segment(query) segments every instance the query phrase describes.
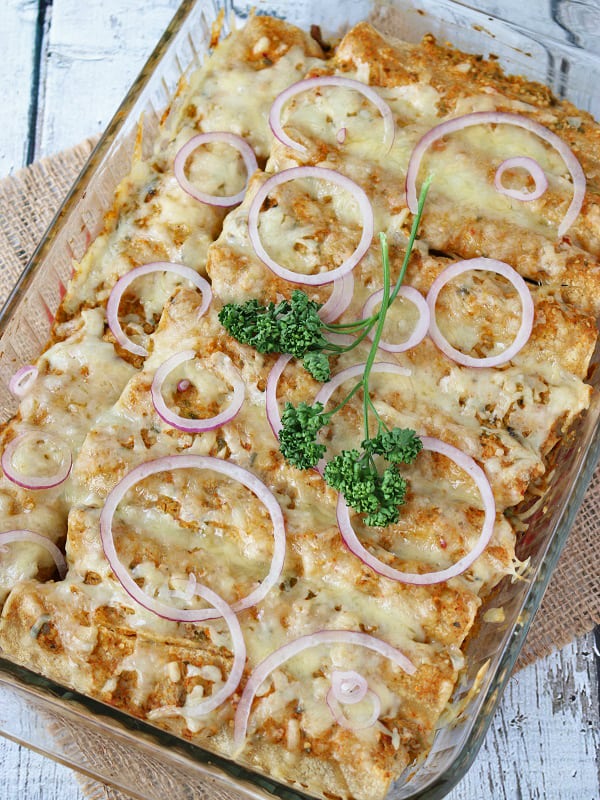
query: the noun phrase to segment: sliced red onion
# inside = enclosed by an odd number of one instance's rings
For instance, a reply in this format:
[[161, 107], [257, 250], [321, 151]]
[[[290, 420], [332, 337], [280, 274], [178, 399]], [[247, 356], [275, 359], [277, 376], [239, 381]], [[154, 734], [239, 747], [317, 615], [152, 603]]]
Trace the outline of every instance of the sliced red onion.
[[283, 144], [299, 152], [306, 153], [307, 148], [290, 138], [283, 129], [281, 122], [281, 114], [283, 107], [287, 101], [299, 93], [313, 89], [330, 86], [341, 87], [358, 91], [378, 108], [382, 116], [384, 124], [384, 144], [388, 152], [393, 144], [395, 132], [395, 125], [393, 115], [390, 107], [373, 88], [359, 81], [350, 78], [339, 76], [320, 76], [302, 80], [288, 87], [277, 96], [271, 107], [269, 115], [269, 123], [274, 136]]
[[269, 571], [259, 586], [244, 598], [231, 606], [235, 613], [257, 604], [278, 581], [283, 566], [286, 545], [284, 520], [280, 506], [272, 493], [256, 476], [239, 466], [215, 457], [192, 455], [174, 455], [146, 462], [133, 469], [113, 487], [106, 500], [100, 516], [100, 531], [104, 553], [115, 576], [132, 599], [148, 610], [163, 618], [180, 622], [198, 622], [216, 618], [221, 615], [210, 609], [194, 610], [182, 610], [150, 597], [141, 589], [118, 558], [112, 532], [112, 519], [119, 504], [129, 489], [145, 478], [160, 472], [181, 469], [204, 469], [211, 470], [237, 481], [254, 493], [267, 509], [273, 525], [274, 547], [273, 556]]
[[[193, 137], [178, 151], [174, 161], [174, 175], [182, 189], [195, 199], [205, 204], [222, 207], [230, 207], [242, 203], [250, 178], [258, 168], [256, 158], [252, 147], [242, 138], [232, 133], [219, 131], [199, 134]], [[243, 189], [235, 195], [225, 196], [211, 195], [203, 192], [191, 183], [185, 174], [185, 166], [190, 154], [201, 145], [214, 142], [219, 142], [227, 144], [235, 148], [242, 156], [247, 172], [247, 179]]]
[[[366, 364], [365, 362], [353, 365], [342, 370], [330, 379], [331, 380], [322, 386], [315, 398], [315, 403], [320, 402], [325, 407], [336, 389], [349, 379], [359, 377], [363, 375]], [[395, 374], [404, 377], [410, 377], [412, 373], [410, 369], [403, 367], [398, 364], [390, 362], [377, 362], [372, 365], [371, 373], [386, 373]]]
[[151, 719], [162, 717], [183, 716], [189, 718], [194, 718], [204, 716], [218, 707], [236, 691], [242, 677], [246, 660], [246, 647], [240, 624], [231, 606], [222, 599], [219, 595], [202, 584], [196, 583], [194, 587], [194, 594], [198, 595], [215, 607], [211, 618], [218, 618], [223, 617], [228, 627], [232, 640], [233, 664], [228, 677], [226, 681], [220, 689], [194, 706], [186, 707], [166, 706], [152, 710], [147, 716]]
[[14, 397], [21, 399], [29, 392], [38, 376], [38, 368], [32, 365], [27, 365], [20, 368], [11, 378], [8, 385], [8, 389]]
[[[396, 345], [380, 339], [378, 347], [382, 350], [395, 353], [404, 352], [418, 345], [428, 333], [430, 321], [430, 310], [424, 297], [415, 288], [408, 286], [402, 286], [398, 293], [413, 303], [419, 311], [419, 318], [415, 327], [408, 339]], [[362, 318], [365, 319], [371, 315], [375, 307], [383, 299], [383, 288], [370, 296], [367, 300], [362, 311]], [[368, 336], [372, 341], [375, 331], [371, 331]]]
[[406, 193], [408, 207], [413, 214], [417, 214], [418, 204], [416, 183], [422, 158], [426, 150], [435, 142], [447, 135], [472, 126], [482, 124], [508, 124], [523, 128], [537, 135], [553, 147], [563, 159], [572, 179], [573, 185], [573, 197], [565, 215], [558, 229], [558, 237], [562, 238], [580, 213], [586, 190], [586, 179], [582, 167], [573, 152], [563, 140], [544, 126], [524, 116], [505, 112], [489, 111], [491, 112], [476, 112], [455, 118], [442, 123], [429, 130], [419, 141], [410, 156], [406, 178]]
[[[363, 376], [366, 363], [362, 362], [351, 366], [341, 371], [331, 378], [331, 380], [322, 386], [315, 398], [315, 403], [320, 402], [325, 407], [336, 389], [349, 379]], [[376, 373], [386, 373], [395, 374], [404, 377], [410, 377], [412, 373], [410, 369], [403, 367], [398, 364], [390, 362], [375, 362], [371, 368], [371, 374]], [[322, 476], [324, 472], [326, 462], [323, 457], [315, 467], [316, 471]]]
[[319, 315], [324, 323], [331, 323], [340, 317], [349, 306], [353, 296], [354, 288], [354, 276], [351, 271], [341, 278], [334, 281], [332, 293], [327, 301], [319, 311]]
[[[370, 715], [363, 720], [351, 721], [344, 714], [340, 706], [342, 702], [350, 703], [351, 701], [345, 700], [341, 700], [335, 696], [335, 691], [333, 685], [329, 690], [326, 696], [326, 701], [330, 711], [336, 723], [345, 728], [354, 731], [366, 729], [372, 727], [377, 721], [381, 712], [381, 702], [379, 697], [376, 693], [369, 689], [366, 690], [365, 695], [370, 697], [372, 704], [372, 709]], [[358, 702], [358, 700], [353, 700], [352, 702]]]
[[[6, 447], [2, 455], [0, 462], [5, 475], [10, 481], [25, 489], [39, 490], [52, 488], [59, 485], [65, 481], [70, 473], [72, 465], [72, 458], [71, 451], [65, 443], [50, 434], [42, 432], [25, 432], [12, 439]], [[62, 461], [56, 472], [51, 475], [40, 477], [25, 475], [15, 468], [13, 464], [13, 457], [17, 449], [22, 445], [24, 441], [31, 438], [42, 439], [49, 442], [62, 453]]]
[[190, 381], [186, 379], [183, 379], [178, 382], [177, 387], [177, 391], [181, 393], [182, 393], [188, 390], [191, 385]]
[[235, 713], [234, 732], [234, 750], [236, 754], [243, 748], [251, 707], [257, 691], [266, 678], [283, 663], [307, 649], [324, 644], [343, 644], [364, 647], [376, 652], [393, 662], [409, 675], [413, 675], [417, 671], [413, 663], [400, 651], [383, 640], [361, 632], [344, 630], [323, 630], [302, 636], [280, 647], [265, 658], [251, 674], [246, 684]]
[[[361, 187], [349, 178], [336, 171], [321, 167], [304, 166], [286, 169], [268, 178], [258, 190], [251, 203], [248, 216], [248, 228], [250, 240], [257, 255], [278, 277], [288, 281], [304, 285], [321, 285], [332, 282], [350, 272], [359, 262], [368, 250], [373, 237], [374, 225], [373, 211], [367, 195]], [[330, 271], [316, 274], [306, 275], [287, 269], [270, 257], [261, 242], [258, 227], [259, 214], [263, 203], [271, 191], [278, 186], [289, 181], [304, 178], [313, 178], [328, 181], [348, 191], [357, 202], [363, 221], [363, 228], [360, 241], [353, 254], [340, 265]]]
[[52, 326], [54, 322], [55, 316], [46, 302], [43, 296], [38, 291], [38, 297], [42, 305], [47, 319], [50, 325]]
[[[436, 345], [445, 355], [460, 364], [470, 367], [497, 367], [510, 361], [526, 344], [531, 334], [534, 318], [534, 306], [528, 286], [521, 276], [510, 266], [504, 262], [481, 257], [457, 262], [444, 269], [434, 281], [427, 296], [427, 301], [430, 311], [430, 321], [429, 334]], [[477, 270], [497, 273], [508, 280], [518, 292], [522, 307], [522, 317], [520, 326], [513, 343], [498, 355], [479, 358], [466, 355], [452, 346], [440, 331], [437, 324], [435, 308], [438, 296], [442, 288], [452, 279], [470, 270]]]
[[266, 414], [270, 426], [276, 439], [279, 439], [279, 433], [282, 427], [281, 418], [277, 401], [277, 387], [282, 374], [292, 357], [289, 353], [279, 356], [268, 376], [265, 393]]
[[359, 702], [366, 696], [368, 689], [368, 684], [366, 678], [353, 670], [347, 671], [333, 670], [331, 677], [331, 691], [335, 699], [346, 704], [354, 704]]
[[348, 549], [374, 571], [392, 580], [408, 584], [427, 585], [441, 583], [459, 575], [472, 565], [485, 549], [493, 533], [496, 513], [495, 501], [488, 479], [479, 465], [467, 454], [455, 447], [432, 437], [422, 437], [423, 450], [444, 455], [467, 473], [474, 481], [480, 493], [485, 514], [481, 532], [478, 541], [469, 553], [447, 569], [425, 573], [404, 573], [382, 562], [373, 555], [360, 543], [351, 523], [348, 507], [342, 495], [338, 495], [337, 510], [337, 520], [341, 535]]
[[207, 311], [212, 299], [212, 291], [209, 283], [194, 270], [183, 265], [169, 262], [154, 262], [134, 268], [119, 279], [110, 293], [106, 310], [108, 324], [117, 342], [126, 350], [136, 355], [147, 356], [148, 352], [145, 348], [132, 342], [124, 332], [118, 318], [119, 306], [123, 295], [132, 282], [138, 278], [153, 273], [166, 271], [172, 272], [194, 284], [202, 293], [202, 302], [198, 311], [199, 318]]
[[31, 542], [39, 545], [46, 549], [53, 559], [55, 563], [61, 579], [65, 577], [67, 570], [67, 565], [63, 555], [59, 548], [47, 537], [33, 531], [25, 529], [17, 529], [4, 532], [0, 532], [0, 548], [4, 548], [5, 545], [16, 542]]
[[336, 135], [336, 139], [339, 144], [343, 144], [345, 142], [347, 134], [347, 130], [345, 127], [341, 127], [338, 131]]
[[[548, 180], [542, 168], [537, 161], [532, 158], [523, 156], [511, 158], [502, 162], [495, 173], [494, 184], [497, 191], [505, 195], [514, 199], [527, 202], [538, 199], [544, 194], [548, 187]], [[532, 191], [523, 191], [506, 188], [502, 182], [502, 177], [505, 171], [517, 168], [523, 169], [529, 172], [535, 183], [535, 189]]]
[[340, 333], [329, 331], [325, 331], [323, 335], [325, 339], [329, 342], [333, 344], [340, 345], [345, 347], [351, 344], [356, 341], [356, 337], [349, 334]]
[[190, 599], [194, 596], [197, 584], [197, 580], [196, 576], [193, 572], [189, 574], [188, 583], [186, 587], [185, 592], [186, 599]]
[[245, 396], [245, 384], [239, 376], [230, 379], [233, 386], [233, 396], [228, 407], [217, 415], [200, 420], [184, 418], [168, 408], [162, 394], [162, 386], [166, 378], [176, 367], [185, 362], [197, 358], [194, 350], [187, 350], [174, 354], [160, 365], [154, 376], [151, 387], [152, 402], [158, 414], [164, 422], [180, 430], [191, 433], [199, 433], [213, 430], [226, 424], [235, 418], [243, 404]]
[[[273, 366], [268, 376], [265, 394], [266, 415], [270, 426], [276, 439], [279, 439], [279, 434], [282, 426], [281, 417], [277, 400], [277, 387], [282, 374], [292, 357], [290, 354], [284, 354], [279, 357]], [[325, 338], [330, 342], [346, 346], [353, 342], [353, 337], [347, 334], [340, 334], [332, 332], [325, 332]]]
[[[334, 282], [332, 292], [329, 298], [319, 311], [319, 315], [325, 323], [333, 322], [346, 310], [352, 299], [354, 288], [354, 277], [351, 272]], [[285, 354], [278, 358], [268, 376], [265, 397], [267, 419], [275, 437], [278, 439], [282, 424], [277, 401], [277, 387], [283, 371], [293, 356]], [[347, 345], [353, 340], [351, 336], [327, 332], [325, 338], [335, 343]]]

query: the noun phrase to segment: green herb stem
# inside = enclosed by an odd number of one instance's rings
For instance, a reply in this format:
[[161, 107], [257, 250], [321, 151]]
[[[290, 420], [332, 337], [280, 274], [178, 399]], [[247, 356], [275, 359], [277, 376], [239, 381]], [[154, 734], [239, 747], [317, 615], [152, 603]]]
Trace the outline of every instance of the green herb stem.
[[353, 330], [359, 330], [368, 326], [376, 323], [379, 315], [378, 312], [370, 317], [349, 323], [332, 323], [334, 324], [323, 323], [323, 328], [328, 331], [338, 333], [342, 331], [346, 332]]
[[390, 296], [388, 308], [393, 303], [396, 298], [404, 280], [410, 258], [423, 212], [424, 206], [433, 176], [429, 175], [424, 182], [422, 186], [418, 202], [417, 212], [413, 220], [409, 238], [402, 267], [394, 288]]
[[[342, 493], [347, 503], [358, 512], [366, 514], [366, 525], [384, 526], [397, 522], [400, 507], [405, 501], [407, 483], [398, 470], [398, 464], [412, 464], [423, 444], [414, 430], [395, 427], [390, 430], [378, 412], [369, 391], [370, 377], [382, 337], [388, 310], [398, 295], [406, 274], [431, 179], [423, 183], [400, 274], [392, 287], [388, 242], [385, 232], [380, 234], [383, 280], [382, 302], [378, 311], [367, 318], [348, 323], [332, 324], [324, 323], [319, 316], [320, 305], [299, 290], [294, 290], [290, 299], [261, 306], [255, 298], [241, 305], [227, 304], [219, 313], [220, 322], [240, 342], [252, 346], [261, 353], [287, 353], [301, 360], [305, 368], [317, 381], [323, 383], [331, 378], [329, 356], [340, 355], [351, 351], [372, 334], [372, 339], [362, 375], [336, 407], [326, 413], [320, 401], [310, 405], [303, 401], [297, 406], [287, 402], [282, 417], [282, 426], [279, 433], [280, 449], [288, 463], [301, 469], [313, 468], [326, 453], [326, 445], [317, 441], [318, 433], [362, 388], [364, 433], [361, 449], [343, 450], [326, 464], [323, 475], [328, 485]], [[350, 345], [339, 345], [327, 340], [326, 332], [356, 334]], [[370, 413], [377, 423], [377, 433], [371, 438], [369, 434]]]
[[364, 384], [362, 379], [355, 384], [355, 385], [341, 402], [335, 408], [328, 412], [324, 416], [327, 420], [327, 424], [332, 417], [346, 405]]
[[386, 312], [382, 313], [383, 310], [388, 311], [390, 300], [390, 283], [389, 278], [390, 274], [389, 253], [386, 234], [381, 232], [380, 237], [383, 267], [383, 297], [377, 325], [373, 339], [372, 345], [368, 355], [363, 376], [362, 383], [365, 388], [364, 397], [364, 407], [365, 439], [369, 439], [368, 420], [368, 410], [369, 406], [368, 397], [368, 389], [370, 373], [377, 353], [379, 342], [381, 339], [386, 317]]

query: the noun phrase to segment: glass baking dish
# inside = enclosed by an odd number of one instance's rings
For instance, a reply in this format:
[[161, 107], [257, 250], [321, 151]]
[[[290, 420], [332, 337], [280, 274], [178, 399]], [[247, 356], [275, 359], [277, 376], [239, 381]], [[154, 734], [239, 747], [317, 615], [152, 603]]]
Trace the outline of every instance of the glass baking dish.
[[[72, 258], [79, 259], [102, 226], [103, 216], [112, 204], [113, 190], [129, 169], [139, 123], [143, 126], [143, 142], [150, 148], [162, 113], [172, 100], [181, 76], [201, 63], [209, 48], [211, 28], [221, 9], [225, 9], [225, 32], [256, 7], [258, 13], [270, 13], [306, 28], [317, 23], [326, 34], [337, 34], [362, 19], [371, 19], [383, 30], [416, 42], [428, 31], [470, 52], [496, 55], [506, 70], [545, 82], [559, 95], [600, 117], [600, 97], [594, 89], [600, 58], [556, 39], [542, 37], [449, 0], [351, 0], [327, 3], [305, 0], [295, 3], [273, 0], [185, 0], [93, 153], [0, 314], [0, 423], [9, 418], [16, 408], [7, 384], [15, 369], [40, 355], [50, 332], [49, 314], [54, 314], [60, 302], [61, 287], [70, 277]], [[305, 795], [188, 743], [106, 705], [77, 694], [0, 657], [0, 733], [142, 800], [191, 800], [213, 794], [218, 798], [275, 796], [295, 800]], [[463, 777], [479, 749], [579, 507], [600, 453], [600, 376], [597, 349], [589, 378], [595, 389], [590, 409], [580, 420], [573, 435], [553, 456], [560, 469], [551, 470], [544, 497], [522, 514], [527, 526], [518, 546], [518, 556], [531, 564], [527, 581], [505, 582], [487, 603], [504, 608], [504, 622], [485, 622], [485, 605], [477, 629], [467, 644], [467, 672], [454, 697], [466, 706], [454, 722], [439, 729], [428, 758], [392, 786], [388, 799], [441, 798]]]

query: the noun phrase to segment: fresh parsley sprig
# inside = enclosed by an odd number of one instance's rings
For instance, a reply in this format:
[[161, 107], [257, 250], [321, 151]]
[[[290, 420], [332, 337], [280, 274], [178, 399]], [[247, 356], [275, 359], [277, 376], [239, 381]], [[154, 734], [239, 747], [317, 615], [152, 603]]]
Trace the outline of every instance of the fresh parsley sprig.
[[[326, 446], [317, 441], [318, 434], [359, 390], [363, 390], [364, 438], [359, 449], [344, 450], [327, 463], [324, 470], [324, 479], [330, 486], [343, 494], [347, 504], [358, 512], [366, 514], [366, 525], [383, 526], [397, 522], [399, 518], [399, 506], [405, 502], [407, 483], [398, 470], [398, 464], [412, 464], [422, 448], [421, 441], [414, 430], [398, 428], [389, 429], [379, 415], [369, 392], [369, 379], [383, 331], [387, 312], [397, 296], [405, 276], [430, 183], [429, 179], [423, 185], [401, 270], [394, 287], [390, 289], [390, 269], [387, 236], [380, 232], [383, 272], [383, 297], [379, 311], [368, 318], [349, 323], [325, 324], [318, 315], [320, 306], [299, 289], [293, 292], [290, 300], [263, 306], [253, 299], [243, 304], [227, 304], [218, 315], [221, 323], [238, 341], [252, 346], [261, 353], [287, 353], [303, 360], [303, 365], [317, 381], [324, 382], [330, 379], [330, 356], [349, 352], [374, 331], [363, 375], [336, 407], [326, 413], [321, 403], [309, 404], [302, 402], [295, 406], [287, 401], [282, 416], [282, 427], [280, 433], [280, 450], [288, 462], [299, 469], [315, 467], [326, 454]], [[355, 340], [349, 345], [337, 345], [327, 340], [326, 332], [357, 333]], [[376, 436], [369, 436], [369, 422], [372, 414], [376, 418], [377, 428]]]
[[[398, 470], [397, 464], [412, 464], [422, 448], [422, 442], [413, 430], [400, 428], [389, 429], [378, 413], [369, 392], [369, 378], [383, 329], [384, 316], [380, 315], [362, 378], [354, 385], [339, 405], [326, 413], [321, 403], [309, 404], [302, 402], [296, 407], [287, 402], [282, 417], [282, 428], [280, 432], [280, 450], [290, 464], [301, 469], [313, 468], [325, 455], [327, 446], [316, 441], [318, 434], [359, 390], [363, 389], [363, 411], [365, 436], [360, 449], [344, 450], [327, 463], [324, 470], [324, 478], [328, 485], [342, 493], [348, 505], [358, 512], [366, 514], [364, 522], [372, 526], [386, 526], [399, 520], [399, 506], [405, 502], [407, 483]], [[392, 295], [389, 290], [389, 259], [386, 236], [380, 234], [385, 287], [382, 307], [389, 308], [389, 299]], [[376, 436], [369, 436], [369, 422], [372, 413], [378, 423]], [[407, 250], [406, 263], [410, 254]]]
[[219, 319], [228, 332], [240, 342], [251, 346], [260, 353], [288, 353], [303, 361], [304, 368], [319, 382], [327, 382], [330, 378], [329, 354], [342, 352], [342, 348], [328, 341], [323, 334], [328, 330], [337, 330], [337, 326], [330, 326], [323, 322], [318, 314], [321, 305], [311, 300], [302, 290], [293, 290], [290, 301], [284, 300], [276, 304], [272, 302], [267, 305], [260, 305], [256, 299], [252, 299], [242, 304], [226, 304], [219, 313]]

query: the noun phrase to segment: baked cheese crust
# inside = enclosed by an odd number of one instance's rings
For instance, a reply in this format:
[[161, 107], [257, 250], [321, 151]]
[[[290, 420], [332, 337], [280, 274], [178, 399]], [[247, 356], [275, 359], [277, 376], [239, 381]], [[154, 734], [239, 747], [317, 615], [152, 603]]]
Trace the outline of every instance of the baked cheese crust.
[[[278, 93], [303, 75], [322, 55], [319, 45], [297, 28], [262, 17], [253, 17], [245, 28], [229, 37], [180, 90], [149, 155], [144, 158], [138, 146], [131, 171], [116, 189], [114, 205], [106, 217], [104, 229], [91, 245], [81, 263], [74, 265], [74, 272], [56, 316], [51, 342], [37, 365], [39, 373], [31, 394], [21, 402], [17, 416], [2, 429], [0, 448], [22, 433], [38, 432], [58, 439], [70, 449], [74, 460], [88, 431], [98, 416], [113, 405], [143, 358], [118, 346], [107, 324], [105, 309], [109, 295], [117, 280], [136, 266], [158, 261], [182, 263], [204, 275], [208, 247], [220, 233], [226, 209], [199, 203], [183, 191], [173, 175], [173, 160], [181, 145], [198, 133], [220, 129], [246, 138], [264, 165], [273, 138], [267, 123], [268, 109]], [[71, 478], [53, 489], [32, 491], [20, 488], [0, 474], [0, 530], [28, 528], [61, 544], [65, 540], [72, 487]], [[123, 330], [144, 349], [160, 318], [164, 304], [183, 281], [171, 272], [139, 277], [124, 297], [120, 307]], [[200, 181], [208, 193], [231, 195], [243, 188], [246, 172], [242, 159], [232, 158], [232, 147], [219, 144], [198, 149], [190, 160], [191, 178]], [[0, 569], [0, 605], [16, 582], [27, 577], [50, 577], [54, 564], [46, 550], [35, 544], [19, 542], [10, 544]], [[19, 468], [26, 474], [37, 474], [46, 451], [23, 454]], [[232, 88], [252, 81], [260, 86], [255, 95], [234, 92]]]

